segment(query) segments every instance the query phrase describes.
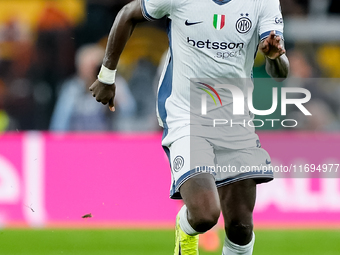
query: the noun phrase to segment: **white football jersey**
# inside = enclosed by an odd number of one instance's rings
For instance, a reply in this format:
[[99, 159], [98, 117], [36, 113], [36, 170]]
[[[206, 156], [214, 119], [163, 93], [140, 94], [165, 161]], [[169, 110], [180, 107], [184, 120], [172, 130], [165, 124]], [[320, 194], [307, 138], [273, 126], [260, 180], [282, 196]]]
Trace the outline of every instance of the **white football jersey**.
[[[279, 0], [151, 0], [140, 0], [144, 17], [149, 20], [159, 19], [166, 16], [168, 20], [169, 53], [159, 85], [157, 107], [160, 124], [165, 128], [164, 138], [172, 132], [172, 140], [190, 134], [190, 106], [190, 79], [201, 78], [209, 78], [214, 79], [218, 77], [239, 78], [251, 78], [253, 65], [259, 42], [269, 36], [270, 32], [274, 31], [283, 38], [283, 22]], [[238, 132], [234, 127], [230, 132], [230, 138], [235, 144], [238, 140], [247, 141], [229, 146], [233, 148], [249, 147], [248, 141], [256, 139], [254, 128], [250, 127], [245, 128], [241, 127]], [[250, 113], [247, 118], [251, 119]]]

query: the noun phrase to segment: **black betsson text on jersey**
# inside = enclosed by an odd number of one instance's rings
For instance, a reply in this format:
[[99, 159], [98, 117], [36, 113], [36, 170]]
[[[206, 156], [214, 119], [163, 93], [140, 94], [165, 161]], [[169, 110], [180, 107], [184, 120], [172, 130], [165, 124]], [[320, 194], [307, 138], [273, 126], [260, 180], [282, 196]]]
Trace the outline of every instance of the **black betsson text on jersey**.
[[229, 43], [225, 42], [212, 42], [208, 39], [205, 41], [196, 41], [187, 37], [187, 42], [191, 45], [198, 48], [204, 48], [216, 50], [220, 50], [237, 49], [243, 49], [244, 47], [244, 43], [237, 43], [233, 42]]

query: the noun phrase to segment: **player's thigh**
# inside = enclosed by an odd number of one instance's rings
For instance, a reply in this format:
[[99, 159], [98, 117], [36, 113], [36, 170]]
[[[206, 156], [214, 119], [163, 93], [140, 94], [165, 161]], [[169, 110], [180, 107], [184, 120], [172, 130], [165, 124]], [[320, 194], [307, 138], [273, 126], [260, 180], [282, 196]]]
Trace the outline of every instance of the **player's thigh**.
[[244, 245], [248, 244], [251, 240], [253, 235], [253, 219], [252, 215], [255, 203], [256, 197], [256, 183], [254, 179], [246, 179], [227, 185], [218, 188], [220, 199], [221, 206], [225, 224], [225, 230], [229, 240], [239, 245]]
[[186, 136], [174, 141], [169, 147], [172, 179], [171, 196], [173, 198], [183, 198], [184, 202], [188, 206], [189, 211], [193, 211], [197, 210], [199, 212], [219, 209], [219, 199], [214, 177], [211, 167], [214, 166], [215, 157], [213, 147], [204, 138], [191, 136]]
[[[240, 221], [250, 223], [252, 220], [252, 213], [254, 208], [256, 197], [256, 184], [272, 180], [272, 172], [265, 171], [265, 168], [270, 160], [269, 154], [262, 148], [253, 147], [237, 150], [223, 149], [215, 151], [217, 164], [221, 168], [216, 168], [216, 181], [218, 188], [222, 211], [225, 219], [226, 225], [232, 221]], [[255, 167], [253, 171], [251, 170]]]
[[214, 218], [218, 218], [220, 213], [220, 203], [218, 193], [215, 182], [215, 180], [212, 175], [207, 173], [203, 173], [195, 176], [186, 181], [180, 188], [180, 192], [184, 202], [188, 209], [190, 214], [194, 217], [199, 218], [203, 220], [207, 218], [208, 220]]
[[[209, 166], [213, 166], [215, 158], [214, 152], [212, 147], [205, 139], [198, 137], [189, 136], [185, 136], [179, 139], [178, 139], [173, 142], [168, 146], [163, 145], [168, 152], [168, 156], [171, 168], [172, 185], [171, 186], [171, 198], [178, 199], [182, 198], [179, 190], [182, 185], [190, 179], [196, 176], [207, 173], [211, 176], [213, 173]], [[209, 179], [212, 177], [206, 177]]]
[[222, 211], [226, 226], [232, 222], [246, 224], [252, 224], [252, 214], [254, 209], [256, 198], [256, 183], [254, 179], [246, 179], [244, 180], [238, 181], [218, 188], [219, 197]]

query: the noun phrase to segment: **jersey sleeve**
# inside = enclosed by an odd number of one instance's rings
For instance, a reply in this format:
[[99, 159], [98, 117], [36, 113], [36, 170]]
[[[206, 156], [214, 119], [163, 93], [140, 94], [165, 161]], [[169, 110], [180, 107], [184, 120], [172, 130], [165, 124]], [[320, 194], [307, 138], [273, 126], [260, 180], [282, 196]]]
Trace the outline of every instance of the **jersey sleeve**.
[[259, 20], [259, 33], [260, 39], [261, 41], [268, 37], [271, 31], [275, 31], [276, 35], [280, 35], [283, 40], [283, 30], [284, 26], [283, 19], [281, 11], [280, 1], [278, 0], [263, 0], [262, 2], [262, 6], [260, 15]]
[[172, 8], [172, 0], [140, 0], [141, 2], [141, 6], [143, 15], [147, 20], [151, 21], [163, 18], [165, 16], [170, 16]]

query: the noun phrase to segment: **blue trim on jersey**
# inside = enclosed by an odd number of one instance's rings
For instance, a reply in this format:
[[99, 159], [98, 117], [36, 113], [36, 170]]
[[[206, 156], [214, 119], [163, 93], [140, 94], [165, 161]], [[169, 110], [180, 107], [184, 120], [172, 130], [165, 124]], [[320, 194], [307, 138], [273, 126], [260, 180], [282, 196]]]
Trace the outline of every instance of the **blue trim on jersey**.
[[254, 59], [255, 61], [258, 51], [259, 43], [258, 43], [255, 50]]
[[[258, 43], [255, 50], [254, 59], [255, 61], [258, 51], [259, 43]], [[251, 78], [254, 85], [254, 79], [253, 68], [251, 72]]]
[[167, 136], [168, 132], [168, 128], [163, 128], [162, 140]]
[[145, 0], [141, 0], [142, 4], [142, 13], [145, 18], [151, 21], [157, 20], [157, 19], [152, 17], [147, 11], [145, 4]]
[[231, 1], [232, 0], [221, 0], [223, 1], [215, 0], [211, 0], [214, 2], [219, 5], [222, 5], [227, 3]]
[[168, 19], [168, 33], [170, 49], [170, 60], [168, 64], [167, 69], [165, 74], [161, 85], [159, 89], [158, 96], [158, 109], [159, 115], [163, 123], [164, 130], [163, 137], [163, 138], [167, 135], [168, 127], [166, 121], [167, 116], [167, 112], [165, 106], [166, 100], [168, 99], [172, 92], [173, 67], [173, 57], [172, 48], [171, 27], [171, 21], [172, 20]]
[[[260, 41], [261, 41], [266, 38], [270, 35], [271, 31], [268, 31], [260, 35]], [[282, 32], [275, 30], [275, 34], [281, 36], [282, 39], [284, 39], [283, 34]]]

